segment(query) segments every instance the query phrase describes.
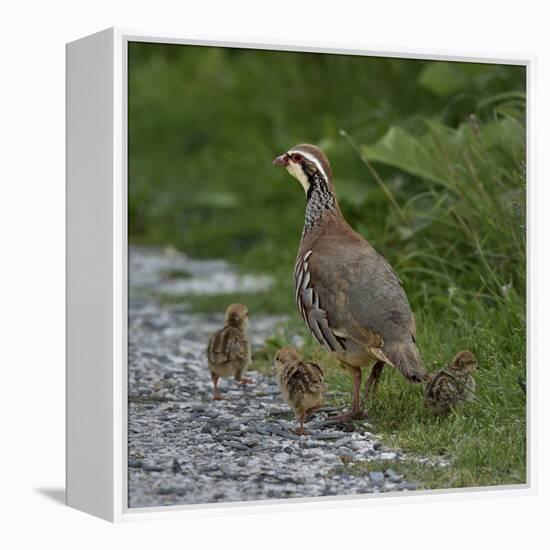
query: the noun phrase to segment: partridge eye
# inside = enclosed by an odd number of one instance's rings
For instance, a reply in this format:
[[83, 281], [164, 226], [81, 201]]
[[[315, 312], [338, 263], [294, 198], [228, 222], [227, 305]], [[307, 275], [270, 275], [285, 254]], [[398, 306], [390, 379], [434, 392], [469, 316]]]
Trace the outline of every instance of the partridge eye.
[[300, 154], [296, 153], [291, 156], [292, 161], [296, 163], [301, 163], [303, 160], [303, 156]]

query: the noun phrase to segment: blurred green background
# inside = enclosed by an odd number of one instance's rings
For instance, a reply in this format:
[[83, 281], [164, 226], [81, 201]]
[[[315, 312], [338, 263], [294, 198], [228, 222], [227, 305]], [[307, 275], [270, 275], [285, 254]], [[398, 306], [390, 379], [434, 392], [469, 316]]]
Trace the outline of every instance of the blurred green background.
[[[294, 310], [291, 278], [301, 232], [305, 202], [301, 186], [282, 169], [272, 166], [273, 158], [298, 143], [311, 142], [321, 147], [331, 160], [339, 202], [346, 219], [388, 259], [402, 279], [417, 319], [420, 347], [429, 369], [443, 366], [462, 346], [473, 350], [480, 362], [478, 401], [443, 424], [426, 413], [417, 392], [391, 373], [372, 407], [372, 419], [391, 442], [423, 452], [435, 449], [456, 457], [456, 476], [443, 480], [431, 473], [435, 487], [519, 482], [525, 480], [525, 297], [526, 263], [525, 68], [515, 66], [138, 43], [129, 44], [129, 234], [131, 243], [174, 247], [192, 256], [226, 258], [245, 272], [268, 273], [276, 278], [275, 288], [255, 295], [189, 298], [195, 309], [221, 311], [231, 300], [244, 300], [254, 313], [283, 313], [292, 316], [288, 326], [266, 344], [266, 365], [274, 348], [285, 343], [287, 333], [304, 331]], [[304, 334], [304, 352], [314, 357], [321, 352]], [[348, 388], [348, 381], [334, 373], [333, 385]]]

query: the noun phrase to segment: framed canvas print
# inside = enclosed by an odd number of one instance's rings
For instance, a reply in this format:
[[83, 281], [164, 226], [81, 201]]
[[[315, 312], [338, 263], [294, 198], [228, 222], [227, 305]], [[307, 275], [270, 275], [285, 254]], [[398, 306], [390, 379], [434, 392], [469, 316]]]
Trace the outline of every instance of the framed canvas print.
[[112, 521], [190, 510], [306, 503], [317, 506], [360, 499], [371, 504], [383, 496], [413, 499], [485, 490], [528, 492], [533, 487], [529, 433], [532, 376], [527, 363], [527, 197], [531, 59], [463, 58], [441, 52], [371, 51], [353, 45], [257, 44], [162, 36], [112, 29], [67, 44], [67, 504]]

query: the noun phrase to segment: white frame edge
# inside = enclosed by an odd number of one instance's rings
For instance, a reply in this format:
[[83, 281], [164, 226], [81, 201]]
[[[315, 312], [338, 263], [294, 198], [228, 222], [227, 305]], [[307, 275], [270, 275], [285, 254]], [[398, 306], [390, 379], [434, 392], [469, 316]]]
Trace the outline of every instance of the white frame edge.
[[119, 184], [120, 178], [113, 178], [114, 155], [117, 148], [113, 135], [114, 33], [105, 31], [67, 45], [66, 170], [67, 196], [67, 302], [66, 438], [66, 496], [68, 505], [109, 520], [114, 520], [115, 469], [111, 461], [115, 452], [113, 374], [117, 369], [113, 360], [113, 329], [116, 324], [113, 314], [113, 297], [116, 289], [113, 285], [114, 231], [113, 201], [112, 192]]
[[[536, 494], [535, 448], [533, 439], [536, 374], [531, 364], [534, 341], [533, 322], [532, 284], [528, 285], [527, 307], [528, 321], [528, 453], [527, 484], [521, 485], [424, 491], [400, 493], [141, 508], [128, 508], [127, 488], [127, 237], [127, 42], [149, 42], [342, 54], [524, 65], [527, 71], [528, 229], [533, 227], [531, 203], [534, 198], [533, 181], [533, 122], [535, 57], [531, 55], [478, 54], [405, 48], [376, 48], [358, 44], [295, 41], [291, 44], [275, 39], [245, 39], [205, 36], [178, 38], [177, 34], [149, 33], [127, 29], [111, 28], [67, 44], [67, 385], [66, 433], [67, 437], [67, 505], [113, 522], [182, 517], [274, 511], [308, 509], [314, 503], [319, 509], [410, 503], [504, 496], [523, 496]], [[533, 237], [529, 231], [528, 269], [531, 274]]]

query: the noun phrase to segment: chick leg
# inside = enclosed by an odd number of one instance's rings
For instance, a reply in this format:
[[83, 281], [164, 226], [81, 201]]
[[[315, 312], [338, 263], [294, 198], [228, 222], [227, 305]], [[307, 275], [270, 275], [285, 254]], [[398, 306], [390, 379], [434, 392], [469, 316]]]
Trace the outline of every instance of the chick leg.
[[365, 403], [366, 403], [370, 395], [375, 393], [379, 380], [381, 374], [385, 363], [382, 361], [378, 361], [372, 368], [370, 375], [366, 383], [365, 388]]
[[235, 375], [235, 379], [238, 383], [242, 385], [249, 384], [254, 384], [255, 382], [253, 379], [249, 378], [242, 377], [242, 372], [240, 369]]
[[361, 407], [360, 400], [361, 376], [361, 369], [357, 367], [352, 367], [348, 366], [347, 369], [351, 371], [353, 380], [352, 407], [350, 411], [328, 419], [329, 422], [338, 423], [340, 422], [363, 417], [363, 411]]
[[290, 430], [293, 433], [300, 436], [304, 435], [308, 435], [304, 428], [304, 423], [306, 418], [307, 412], [307, 411], [301, 415], [298, 420], [299, 420], [299, 428]]
[[213, 401], [222, 400], [225, 399], [222, 397], [217, 385], [218, 383], [219, 377], [220, 376], [215, 373], [211, 371], [211, 376], [213, 383], [214, 388], [213, 395]]

